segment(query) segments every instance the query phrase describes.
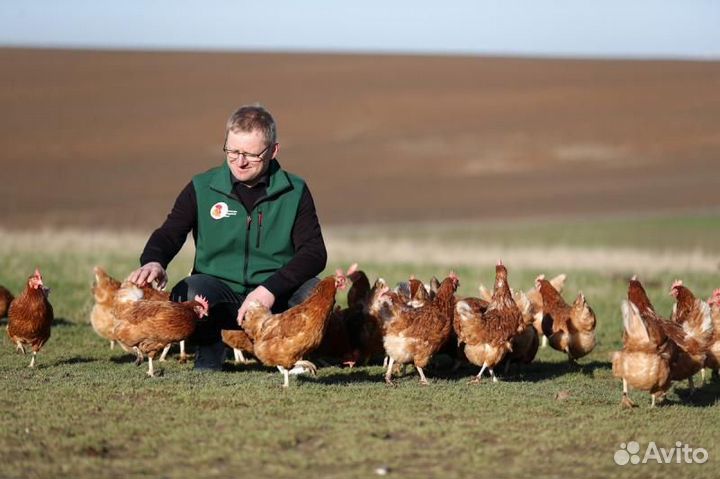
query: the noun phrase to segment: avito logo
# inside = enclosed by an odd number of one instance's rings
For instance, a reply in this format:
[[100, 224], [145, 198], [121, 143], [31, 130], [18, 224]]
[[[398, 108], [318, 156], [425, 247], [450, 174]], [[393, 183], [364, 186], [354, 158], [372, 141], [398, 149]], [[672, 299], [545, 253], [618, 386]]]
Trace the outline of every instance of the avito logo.
[[621, 443], [619, 448], [614, 455], [614, 460], [616, 464], [623, 466], [629, 464], [645, 464], [649, 462], [655, 462], [661, 464], [680, 463], [691, 464], [702, 464], [708, 461], [709, 457], [707, 450], [703, 448], [693, 448], [678, 441], [674, 447], [668, 449], [660, 447], [654, 442], [649, 442], [642, 456], [639, 454], [641, 449], [640, 444], [634, 441], [626, 443]]

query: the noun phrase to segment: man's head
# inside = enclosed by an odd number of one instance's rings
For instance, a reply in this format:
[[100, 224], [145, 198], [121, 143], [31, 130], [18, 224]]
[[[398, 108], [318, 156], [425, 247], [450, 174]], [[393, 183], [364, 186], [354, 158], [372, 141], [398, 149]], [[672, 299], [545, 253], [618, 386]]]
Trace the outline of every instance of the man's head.
[[279, 149], [276, 139], [276, 124], [270, 113], [263, 106], [255, 105], [241, 107], [232, 114], [227, 123], [224, 149], [229, 167], [234, 177], [240, 181], [252, 186], [267, 170], [270, 160], [275, 158]]

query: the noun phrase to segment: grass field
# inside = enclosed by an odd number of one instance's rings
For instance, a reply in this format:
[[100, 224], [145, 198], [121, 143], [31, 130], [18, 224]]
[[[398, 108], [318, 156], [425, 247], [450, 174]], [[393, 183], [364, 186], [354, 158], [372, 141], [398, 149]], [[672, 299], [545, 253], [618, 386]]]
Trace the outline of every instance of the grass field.
[[[99, 263], [119, 277], [135, 268], [143, 236], [46, 232], [41, 234], [0, 233], [0, 283], [17, 292], [36, 264], [41, 267], [57, 315], [51, 339], [39, 356], [36, 370], [26, 368], [30, 358], [17, 355], [4, 332], [0, 354], [0, 477], [374, 477], [379, 467], [391, 477], [575, 477], [717, 477], [720, 472], [720, 450], [716, 431], [720, 428], [720, 384], [710, 383], [688, 398], [685, 384], [675, 384], [666, 406], [649, 410], [649, 395], [635, 391], [630, 395], [641, 406], [632, 410], [619, 409], [621, 383], [612, 377], [609, 357], [621, 344], [620, 300], [625, 296], [627, 277], [638, 269], [644, 271], [642, 278], [658, 310], [667, 315], [672, 304], [666, 290], [677, 276], [704, 298], [719, 286], [720, 221], [710, 215], [686, 218], [516, 225], [379, 227], [329, 230], [330, 270], [362, 257], [361, 266], [372, 279], [379, 275], [393, 283], [414, 274], [422, 278], [444, 275], [451, 266], [461, 279], [460, 296], [474, 295], [478, 283], [492, 284], [494, 260], [478, 254], [462, 262], [468, 251], [500, 253], [507, 262], [511, 287], [527, 289], [537, 274], [568, 272], [565, 297], [570, 301], [581, 288], [598, 315], [598, 347], [574, 369], [559, 352], [543, 348], [532, 365], [514, 368], [496, 384], [468, 385], [467, 378], [478, 371], [470, 366], [452, 374], [442, 356], [428, 373], [431, 385], [420, 387], [415, 371], [399, 378], [397, 389], [384, 386], [381, 367], [321, 368], [317, 378], [292, 377], [289, 390], [282, 390], [278, 371], [255, 364], [236, 366], [229, 362], [222, 373], [198, 373], [172, 358], [161, 366], [164, 375], [152, 380], [119, 349], [112, 351], [89, 327], [91, 269]], [[706, 464], [653, 464], [617, 466], [612, 459], [620, 444], [630, 441], [670, 448], [678, 442], [709, 451]], [[566, 263], [559, 269], [543, 250], [578, 258], [589, 251], [625, 251], [631, 261], [626, 265], [609, 261]], [[191, 256], [185, 252], [169, 270], [174, 281], [190, 268]], [[383, 249], [386, 242], [405, 242], [419, 249], [402, 255]], [[426, 256], [431, 249], [446, 248], [440, 255]], [[633, 265], [633, 252], [645, 259]], [[352, 257], [346, 245], [356, 245]]]

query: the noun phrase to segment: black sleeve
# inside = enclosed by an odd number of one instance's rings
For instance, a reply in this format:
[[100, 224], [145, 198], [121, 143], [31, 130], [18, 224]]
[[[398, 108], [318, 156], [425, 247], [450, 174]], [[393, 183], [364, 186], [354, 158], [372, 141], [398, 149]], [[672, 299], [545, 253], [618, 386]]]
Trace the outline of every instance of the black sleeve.
[[284, 297], [288, 296], [305, 282], [323, 271], [327, 262], [327, 254], [313, 199], [309, 190], [306, 185], [302, 195], [292, 232], [292, 238], [295, 254], [288, 264], [276, 272], [262, 284], [266, 288], [277, 297]]
[[197, 201], [193, 184], [191, 181], [179, 194], [171, 211], [162, 225], [152, 233], [141, 255], [140, 260], [141, 266], [150, 262], [158, 262], [165, 268], [181, 249], [190, 231], [196, 230], [197, 222]]

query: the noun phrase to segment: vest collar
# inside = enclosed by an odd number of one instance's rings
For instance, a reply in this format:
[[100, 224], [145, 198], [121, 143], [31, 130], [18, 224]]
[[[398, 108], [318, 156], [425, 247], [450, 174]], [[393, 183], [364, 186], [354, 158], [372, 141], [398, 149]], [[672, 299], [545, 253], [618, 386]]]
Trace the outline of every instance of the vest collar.
[[[282, 169], [278, 161], [274, 159], [270, 161], [268, 172], [268, 183], [267, 187], [266, 198], [277, 195], [293, 188], [287, 175]], [[233, 186], [231, 179], [231, 173], [227, 161], [223, 161], [221, 167], [217, 169], [210, 183], [210, 188], [223, 194], [229, 197], [234, 197]]]

